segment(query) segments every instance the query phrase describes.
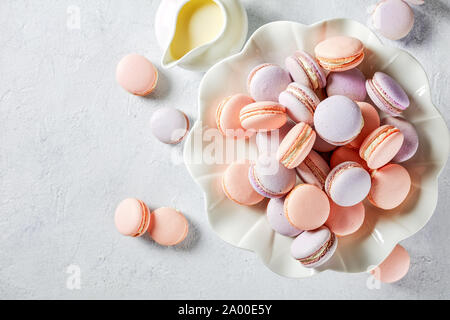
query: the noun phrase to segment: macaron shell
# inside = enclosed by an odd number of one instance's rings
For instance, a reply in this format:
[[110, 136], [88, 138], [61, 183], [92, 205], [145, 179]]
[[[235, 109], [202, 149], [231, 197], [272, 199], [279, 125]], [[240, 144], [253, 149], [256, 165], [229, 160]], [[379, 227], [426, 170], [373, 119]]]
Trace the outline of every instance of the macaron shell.
[[116, 80], [125, 90], [135, 95], [144, 96], [152, 92], [155, 87], [158, 80], [158, 71], [150, 61], [141, 55], [135, 54], [131, 54], [124, 57], [119, 63], [116, 70]]
[[346, 207], [355, 205], [365, 199], [369, 192], [371, 187], [371, 178], [369, 173], [356, 162], [345, 162], [333, 168], [327, 178], [325, 185], [325, 189], [328, 195], [338, 205]]
[[360, 164], [364, 169], [368, 171], [370, 170], [368, 166], [367, 165], [366, 161], [361, 158], [358, 151], [351, 149], [346, 146], [342, 146], [333, 151], [330, 161], [330, 166], [332, 169], [342, 163], [348, 161], [352, 161]]
[[[141, 201], [133, 198], [129, 198], [122, 201], [118, 206], [115, 211], [115, 215], [114, 219], [116, 228], [122, 235], [129, 236], [137, 236], [144, 219], [150, 220], [150, 218], [144, 216], [149, 214], [147, 206]], [[143, 233], [147, 230], [150, 221], [148, 221], [144, 227], [141, 231], [139, 235]]]
[[372, 186], [368, 196], [370, 202], [377, 207], [386, 210], [390, 210], [395, 208], [402, 204], [407, 197], [411, 188], [411, 179], [407, 170], [399, 164], [390, 164], [373, 171], [371, 175], [372, 177]]
[[153, 240], [159, 244], [165, 246], [171, 246], [176, 245], [183, 241], [186, 237], [189, 229], [189, 225], [185, 217], [178, 211], [174, 209], [170, 208], [159, 208], [152, 212], [152, 217], [153, 221], [149, 232]]
[[[402, 145], [404, 140], [404, 136], [400, 131], [395, 133], [391, 134], [375, 146], [372, 152], [366, 160], [367, 164], [370, 169], [377, 169], [385, 165], [393, 159], [396, 155], [400, 149]], [[382, 126], [367, 137], [364, 141], [360, 149], [360, 155], [363, 155], [366, 149], [369, 142], [372, 138], [380, 133]]]
[[279, 103], [286, 107], [287, 114], [291, 119], [297, 123], [300, 122], [305, 122], [312, 126], [314, 118], [313, 119], [315, 109], [320, 102], [319, 98], [317, 96], [314, 91], [307, 87], [303, 85], [295, 83], [291, 83], [280, 95], [279, 98]]
[[226, 196], [231, 200], [241, 205], [246, 205], [248, 206], [256, 204], [262, 201], [264, 197], [256, 192], [253, 188], [249, 181], [248, 176], [249, 169], [251, 164], [249, 160], [241, 161], [231, 163], [224, 173], [222, 181], [223, 190]]
[[253, 103], [243, 108], [240, 113], [240, 121], [243, 128], [248, 130], [263, 131], [268, 131], [278, 129], [282, 127], [287, 121], [286, 111], [285, 107], [277, 103], [269, 101], [262, 101]]
[[289, 223], [284, 213], [284, 202], [285, 198], [278, 198], [276, 199], [271, 199], [268, 204], [267, 209], [267, 216], [268, 222], [272, 229], [278, 233], [285, 236], [291, 237], [295, 237], [303, 231], [296, 228]]
[[408, 253], [405, 248], [397, 244], [393, 250], [390, 254], [378, 267], [371, 271], [375, 278], [379, 280], [384, 283], [393, 283], [401, 279], [408, 273], [410, 264], [410, 257]]
[[311, 150], [309, 154], [305, 159], [296, 169], [298, 175], [305, 183], [314, 185], [322, 189], [324, 188], [324, 184], [327, 177], [330, 171], [330, 168], [326, 161], [315, 151]]
[[301, 122], [294, 127], [286, 136], [281, 143], [278, 149], [277, 154], [277, 159], [285, 166], [290, 169], [297, 167], [306, 157], [311, 151], [315, 141], [316, 134], [308, 124]]
[[250, 72], [248, 82], [248, 90], [252, 98], [256, 101], [278, 101], [279, 94], [292, 82], [291, 78], [288, 72], [279, 66], [272, 64], [263, 64], [256, 67]]
[[[346, 71], [356, 67], [364, 60], [364, 45], [360, 40], [352, 37], [344, 36], [337, 36], [326, 39], [318, 44], [315, 48], [315, 54], [321, 66], [325, 69], [338, 72], [342, 71]], [[353, 61], [340, 65], [334, 65], [343, 60], [350, 59], [354, 57]], [[326, 64], [326, 63], [331, 61], [332, 67]]]
[[359, 148], [366, 137], [377, 128], [380, 126], [380, 118], [378, 113], [374, 106], [368, 103], [364, 102], [357, 102], [357, 103], [361, 110], [362, 116], [364, 121], [364, 125], [359, 135], [353, 140], [348, 145], [353, 148], [360, 149]]
[[359, 69], [355, 68], [342, 72], [332, 72], [328, 75], [327, 80], [327, 86], [326, 88], [328, 96], [339, 95], [346, 96], [352, 100], [357, 101], [364, 101], [367, 94], [365, 84], [366, 79], [363, 73]]
[[181, 111], [174, 108], [167, 107], [156, 110], [152, 116], [150, 124], [153, 135], [159, 140], [164, 143], [169, 144], [175, 144], [181, 142], [188, 132], [190, 126], [188, 117]]
[[237, 94], [227, 98], [218, 106], [217, 113], [217, 122], [219, 131], [224, 135], [227, 135], [231, 137], [241, 138], [245, 136], [251, 136], [255, 132], [249, 131], [244, 134], [239, 117], [241, 109], [248, 105], [255, 102], [252, 98], [246, 95], [242, 94]]
[[278, 149], [281, 142], [288, 133], [296, 124], [292, 120], [288, 120], [285, 125], [278, 129], [270, 131], [261, 131], [256, 134], [256, 144], [259, 152], [269, 154], [276, 153]]
[[350, 207], [342, 207], [336, 204], [332, 201], [330, 201], [330, 214], [325, 224], [334, 233], [339, 236], [346, 236], [355, 233], [362, 225], [364, 221], [365, 217], [365, 208], [362, 202]]
[[382, 125], [392, 125], [398, 128], [402, 133], [404, 137], [404, 140], [402, 145], [396, 156], [391, 160], [398, 163], [405, 162], [413, 157], [416, 153], [418, 149], [419, 145], [419, 138], [416, 130], [414, 126], [409, 122], [405, 119], [398, 117], [387, 117], [382, 120]]
[[405, 1], [399, 0], [387, 0], [379, 3], [373, 13], [372, 18], [374, 27], [385, 37], [391, 40], [398, 40], [405, 37], [412, 30], [414, 23], [414, 13], [410, 6]]
[[307, 184], [300, 184], [291, 191], [286, 198], [284, 205], [284, 212], [289, 222], [295, 227], [302, 230], [311, 230], [316, 229], [323, 225], [327, 219], [329, 214], [330, 206], [328, 198], [322, 190], [315, 186]]
[[[286, 68], [289, 72], [293, 80], [297, 83], [309, 87], [314, 90], [325, 87], [326, 85], [326, 78], [325, 74], [323, 70], [313, 57], [307, 53], [303, 51], [297, 51], [295, 54], [285, 59]], [[309, 69], [316, 81], [310, 79], [310, 77], [307, 73]]]

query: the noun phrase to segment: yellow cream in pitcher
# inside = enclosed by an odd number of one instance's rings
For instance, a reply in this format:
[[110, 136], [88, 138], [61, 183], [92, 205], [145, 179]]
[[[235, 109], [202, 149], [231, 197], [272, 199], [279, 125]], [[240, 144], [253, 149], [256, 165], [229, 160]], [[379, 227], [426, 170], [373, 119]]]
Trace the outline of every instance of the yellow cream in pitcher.
[[184, 5], [179, 14], [179, 18], [177, 22], [175, 34], [172, 42], [170, 46], [170, 53], [173, 59], [179, 59], [188, 53], [188, 52], [213, 40], [221, 33], [225, 21], [222, 10], [216, 2], [212, 0], [191, 0]]

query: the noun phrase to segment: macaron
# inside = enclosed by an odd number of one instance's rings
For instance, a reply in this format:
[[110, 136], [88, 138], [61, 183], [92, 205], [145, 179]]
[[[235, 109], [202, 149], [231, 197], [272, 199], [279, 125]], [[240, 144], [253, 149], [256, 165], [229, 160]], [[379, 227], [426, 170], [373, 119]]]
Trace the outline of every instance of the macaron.
[[384, 283], [392, 283], [396, 282], [400, 280], [408, 273], [410, 265], [410, 257], [408, 253], [405, 248], [398, 244], [397, 244], [387, 258], [377, 267], [370, 272], [375, 278]]
[[332, 201], [330, 201], [330, 214], [325, 224], [330, 230], [338, 236], [346, 236], [354, 233], [359, 230], [363, 223], [365, 218], [365, 208], [362, 202], [350, 207], [342, 207], [336, 204]]
[[380, 126], [380, 118], [378, 113], [375, 107], [368, 103], [364, 102], [357, 102], [358, 106], [360, 107], [364, 123], [364, 125], [359, 135], [347, 145], [352, 148], [359, 149], [362, 143], [367, 136], [374, 130]]
[[372, 23], [375, 29], [380, 32], [383, 36], [391, 40], [398, 40], [408, 35], [414, 26], [414, 13], [410, 6], [404, 0], [383, 0], [378, 3], [372, 14]]
[[255, 102], [252, 98], [246, 95], [242, 94], [235, 94], [224, 99], [219, 105], [216, 112], [216, 121], [217, 127], [221, 133], [225, 136], [237, 138], [250, 137], [255, 133], [252, 131], [246, 132], [241, 125], [240, 118], [240, 111], [246, 106]]
[[389, 164], [381, 168], [375, 170], [371, 172], [372, 184], [368, 197], [368, 200], [376, 207], [386, 210], [390, 210], [395, 208], [402, 204], [407, 197], [411, 188], [411, 179], [407, 170], [402, 166], [398, 164]]
[[222, 183], [223, 190], [228, 199], [233, 201], [238, 204], [247, 206], [254, 205], [262, 201], [264, 197], [255, 191], [248, 179], [248, 174], [251, 164], [250, 160], [246, 160], [242, 161], [237, 161], [230, 164], [223, 174]]
[[256, 101], [278, 101], [278, 98], [281, 92], [284, 91], [292, 80], [288, 72], [284, 69], [277, 65], [269, 63], [265, 63], [255, 67], [249, 74], [247, 84], [248, 91], [251, 97]]
[[159, 140], [164, 143], [169, 144], [176, 144], [182, 141], [187, 134], [190, 126], [188, 117], [181, 111], [177, 109], [169, 107], [165, 107], [159, 109], [154, 112], [151, 118], [150, 124], [153, 135]]
[[338, 147], [336, 146], [331, 144], [322, 139], [319, 135], [316, 135], [316, 139], [313, 148], [316, 151], [326, 153], [332, 151]]
[[409, 107], [410, 101], [407, 95], [401, 86], [392, 78], [386, 74], [381, 72], [376, 72], [372, 79], [368, 79], [366, 82], [366, 89], [369, 96], [376, 106], [381, 110], [392, 116], [399, 116], [403, 111]]
[[276, 102], [266, 101], [260, 101], [248, 105], [241, 109], [240, 114], [240, 119], [241, 125], [244, 129], [258, 131], [268, 131], [278, 129], [284, 125], [287, 121], [286, 111], [285, 107]]
[[280, 104], [286, 107], [287, 114], [291, 119], [297, 123], [300, 122], [304, 122], [310, 125], [314, 124], [313, 123], [315, 110], [320, 101], [319, 99], [312, 89], [301, 84], [293, 83], [289, 84], [285, 91], [281, 93], [278, 100]]
[[418, 149], [419, 145], [419, 138], [416, 130], [414, 126], [409, 122], [405, 119], [400, 117], [387, 117], [382, 120], [383, 125], [392, 125], [399, 129], [404, 136], [404, 140], [402, 145], [400, 149], [392, 161], [399, 163], [405, 162], [413, 157], [416, 153]]
[[342, 163], [347, 161], [351, 161], [359, 163], [362, 167], [368, 171], [370, 170], [365, 161], [359, 156], [359, 152], [357, 150], [349, 148], [346, 146], [342, 146], [333, 151], [333, 152], [330, 159], [330, 167], [333, 168]]
[[301, 164], [295, 169], [297, 174], [302, 180], [303, 182], [314, 185], [322, 189], [324, 188], [325, 181], [330, 171], [330, 168], [327, 162], [315, 151], [311, 150], [311, 151]]
[[364, 124], [360, 107], [352, 100], [344, 96], [337, 95], [328, 98], [321, 102], [317, 107], [314, 116], [314, 127], [318, 135], [327, 142], [334, 145], [344, 145], [350, 142], [360, 134]]
[[304, 51], [296, 51], [293, 55], [286, 58], [285, 63], [286, 68], [289, 72], [293, 80], [299, 84], [301, 84], [315, 90], [326, 87], [326, 77], [325, 73], [314, 58]]
[[282, 235], [290, 237], [294, 237], [298, 235], [303, 231], [296, 228], [289, 223], [284, 213], [284, 198], [272, 198], [268, 203], [266, 212], [269, 225], [273, 230]]
[[250, 183], [256, 192], [265, 197], [270, 198], [278, 198], [282, 197], [290, 191], [294, 187], [296, 180], [296, 175], [294, 170], [285, 168], [276, 158], [274, 154], [267, 156], [263, 155], [259, 157], [257, 161], [249, 167], [248, 178]]
[[189, 226], [188, 222], [182, 213], [175, 209], [166, 207], [165, 207], [154, 210], [151, 214], [152, 216], [152, 223], [149, 229], [149, 233], [152, 239], [159, 244], [165, 246], [172, 246], [176, 245], [180, 243], [185, 239], [187, 235], [189, 230]]
[[361, 146], [359, 152], [361, 158], [366, 161], [369, 168], [372, 169], [377, 169], [383, 166], [392, 160], [397, 154], [403, 145], [404, 137], [399, 129], [391, 125], [383, 125], [375, 130], [365, 138]]
[[371, 187], [371, 176], [359, 163], [348, 161], [338, 165], [330, 171], [325, 183], [325, 190], [329, 197], [337, 204], [344, 207], [348, 207], [353, 206], [365, 199], [369, 192]]
[[117, 207], [115, 211], [115, 215], [114, 219], [116, 228], [122, 235], [134, 237], [138, 237], [142, 236], [146, 232], [150, 225], [152, 218], [150, 215], [150, 212], [146, 204], [142, 201], [138, 199], [133, 198], [129, 198], [122, 201]]
[[306, 157], [310, 152], [315, 141], [316, 134], [312, 128], [306, 123], [301, 122], [292, 128], [283, 140], [280, 145], [277, 152], [277, 158], [287, 169], [292, 169], [298, 166]]
[[366, 79], [364, 75], [358, 68], [354, 68], [346, 71], [340, 72], [332, 72], [328, 75], [327, 79], [327, 83], [326, 90], [328, 96], [341, 95], [345, 96], [355, 101], [365, 101], [367, 93], [366, 91], [365, 84]]
[[306, 231], [297, 236], [291, 244], [291, 255], [305, 267], [310, 268], [315, 268], [321, 266], [331, 258], [335, 252], [338, 244], [338, 240], [334, 233], [329, 230], [326, 226], [322, 226], [318, 230]]
[[259, 152], [262, 153], [269, 154], [276, 153], [281, 142], [287, 134], [296, 124], [292, 120], [288, 120], [285, 125], [280, 128], [281, 129], [277, 129], [270, 131], [261, 131], [257, 132], [256, 137], [256, 144]]
[[327, 195], [321, 189], [316, 186], [308, 184], [299, 184], [287, 195], [284, 204], [284, 213], [289, 223], [298, 229], [303, 230], [311, 230], [316, 229], [323, 225], [328, 218], [330, 210], [330, 204]]
[[315, 55], [321, 67], [329, 71], [340, 72], [352, 69], [358, 66], [364, 59], [364, 44], [358, 39], [347, 36], [338, 36], [329, 38], [319, 43], [315, 48]]
[[116, 80], [127, 92], [140, 96], [145, 96], [151, 93], [157, 85], [158, 79], [158, 71], [148, 59], [138, 54], [130, 54], [121, 59], [117, 66], [116, 73]]

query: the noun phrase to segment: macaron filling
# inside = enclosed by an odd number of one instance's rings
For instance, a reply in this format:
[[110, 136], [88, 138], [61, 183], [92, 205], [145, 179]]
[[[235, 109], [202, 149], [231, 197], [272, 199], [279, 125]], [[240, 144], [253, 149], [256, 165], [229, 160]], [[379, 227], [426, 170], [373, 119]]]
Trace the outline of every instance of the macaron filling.
[[370, 156], [378, 145], [380, 144], [390, 136], [401, 131], [397, 128], [392, 126], [390, 126], [381, 131], [365, 148], [365, 149], [362, 155], [364, 160], [368, 160]]
[[232, 97], [231, 96], [226, 98], [219, 104], [219, 105], [216, 112], [216, 123], [219, 130], [224, 136], [225, 134], [225, 133], [223, 129], [220, 124], [220, 121], [222, 112], [225, 105]]
[[300, 88], [291, 84], [290, 84], [286, 90], [286, 92], [290, 93], [291, 94], [304, 105], [306, 106], [309, 112], [313, 115], [317, 105], [308, 95], [306, 92], [305, 92]]
[[320, 184], [321, 185], [323, 186], [326, 180], [327, 175], [308, 157], [307, 156], [303, 162], [303, 163], [313, 174], [316, 177]]
[[321, 248], [320, 248], [310, 256], [304, 258], [298, 259], [297, 260], [304, 265], [309, 265], [318, 262], [330, 249], [333, 245], [336, 239], [334, 233], [330, 232], [330, 236], [328, 240], [323, 244]]
[[310, 83], [313, 90], [324, 87], [323, 83], [318, 75], [319, 72], [314, 65], [312, 61], [311, 61], [303, 54], [299, 52], [295, 55], [295, 59], [296, 61], [304, 71], [308, 77]]
[[403, 110], [403, 108], [398, 104], [388, 95], [386, 91], [384, 91], [381, 87], [376, 81], [377, 80], [371, 79], [373, 80], [369, 80], [368, 79], [370, 88], [371, 88], [376, 96], [382, 101], [383, 101], [388, 104], [388, 108], [394, 113], [396, 114], [400, 114]]
[[147, 231], [149, 225], [150, 219], [149, 209], [148, 208], [143, 201], [139, 200], [138, 201], [141, 207], [142, 217], [142, 219], [137, 232], [131, 237], [138, 237], [140, 236]]
[[285, 113], [285, 108], [281, 106], [274, 105], [272, 106], [267, 106], [257, 107], [250, 109], [246, 110], [240, 114], [240, 118], [241, 122], [251, 117], [261, 115], [267, 115], [274, 114], [276, 115]]
[[318, 57], [318, 59], [321, 65], [325, 68], [331, 70], [336, 69], [345, 68], [354, 64], [358, 64], [363, 60], [365, 55], [363, 50], [361, 52], [356, 55], [347, 58], [337, 59], [328, 59], [320, 57]]
[[291, 148], [287, 151], [281, 160], [282, 164], [286, 166], [287, 167], [294, 161], [304, 145], [304, 144], [310, 137], [312, 133], [312, 128], [308, 126], [305, 126], [299, 134], [295, 142]]

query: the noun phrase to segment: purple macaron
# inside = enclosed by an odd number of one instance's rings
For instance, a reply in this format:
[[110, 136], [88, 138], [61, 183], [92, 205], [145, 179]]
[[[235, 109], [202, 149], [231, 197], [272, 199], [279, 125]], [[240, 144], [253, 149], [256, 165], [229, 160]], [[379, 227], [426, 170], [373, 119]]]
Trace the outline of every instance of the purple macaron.
[[305, 267], [310, 268], [315, 268], [321, 266], [331, 258], [335, 252], [338, 244], [338, 240], [335, 234], [329, 230], [326, 226], [323, 226], [318, 229], [301, 233], [291, 244], [291, 255]]
[[311, 88], [312, 90], [316, 90], [325, 87], [327, 82], [325, 73], [315, 59], [307, 53], [303, 51], [296, 51], [293, 55], [286, 58], [285, 63], [286, 68], [289, 72], [295, 82]]
[[290, 237], [294, 237], [298, 235], [303, 232], [303, 231], [296, 228], [290, 224], [286, 217], [284, 213], [284, 203], [285, 197], [281, 198], [275, 198], [270, 200], [267, 206], [267, 216], [269, 224], [273, 230], [282, 235]]
[[295, 123], [289, 119], [284, 126], [279, 129], [266, 132], [267, 131], [259, 131], [256, 135], [256, 142], [257, 148], [260, 153], [271, 154], [275, 154], [278, 150], [278, 148], [281, 142], [288, 133], [295, 125]]
[[325, 184], [325, 190], [328, 196], [339, 206], [346, 207], [354, 206], [365, 199], [369, 192], [371, 187], [371, 175], [358, 163], [350, 161], [346, 161], [334, 167], [328, 175]]
[[372, 79], [368, 79], [366, 82], [366, 89], [369, 96], [376, 106], [381, 110], [392, 116], [399, 116], [403, 111], [409, 107], [410, 101], [407, 95], [401, 86], [392, 78], [386, 74], [381, 72], [376, 72]]
[[278, 102], [278, 98], [281, 92], [284, 91], [292, 80], [288, 72], [279, 66], [274, 64], [267, 63], [256, 66], [249, 74], [247, 84], [249, 95], [256, 101], [271, 101]]
[[294, 82], [289, 84], [285, 91], [282, 92], [279, 97], [279, 103], [286, 107], [287, 114], [291, 119], [297, 123], [302, 122], [312, 125], [313, 121], [314, 113], [317, 106], [320, 102], [320, 100], [314, 92], [313, 90], [306, 86]]
[[359, 69], [355, 68], [342, 72], [333, 72], [328, 75], [326, 88], [328, 96], [341, 95], [345, 96], [355, 101], [365, 101], [367, 93], [365, 85], [366, 79], [363, 73]]
[[404, 136], [404, 140], [402, 145], [396, 156], [391, 160], [398, 163], [404, 162], [412, 158], [416, 153], [418, 149], [419, 143], [419, 138], [416, 130], [414, 126], [409, 122], [405, 119], [400, 117], [392, 117], [388, 116], [382, 120], [382, 125], [392, 125], [399, 129]]
[[250, 166], [248, 176], [250, 183], [255, 191], [267, 198], [278, 198], [282, 197], [290, 191], [294, 187], [296, 180], [296, 175], [295, 170], [288, 169], [277, 160], [275, 154], [268, 155], [262, 154], [258, 159], [258, 161]]
[[344, 145], [350, 142], [358, 136], [362, 129], [364, 124], [360, 107], [352, 100], [344, 96], [336, 95], [323, 100], [317, 107], [314, 116], [314, 123], [315, 129], [318, 135], [327, 142], [334, 145]]

